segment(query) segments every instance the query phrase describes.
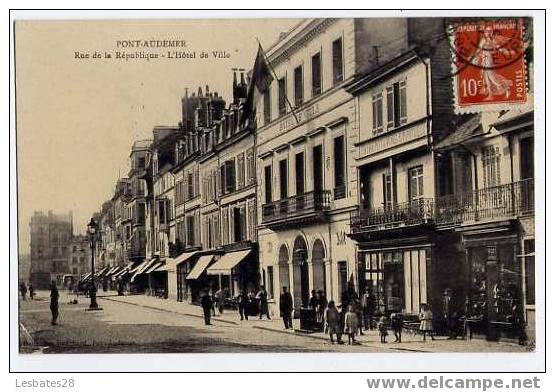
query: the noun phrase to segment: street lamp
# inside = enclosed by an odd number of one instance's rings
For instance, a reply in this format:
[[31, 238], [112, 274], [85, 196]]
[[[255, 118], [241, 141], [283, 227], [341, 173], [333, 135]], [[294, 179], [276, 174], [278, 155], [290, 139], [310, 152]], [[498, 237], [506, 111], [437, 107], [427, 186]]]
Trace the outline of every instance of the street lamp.
[[96, 299], [96, 293], [97, 291], [95, 281], [95, 262], [94, 258], [95, 252], [95, 247], [98, 225], [92, 217], [87, 226], [87, 231], [89, 238], [90, 242], [91, 254], [91, 286], [89, 290], [89, 295], [91, 302], [88, 310], [94, 311], [95, 310], [102, 310], [98, 305]]

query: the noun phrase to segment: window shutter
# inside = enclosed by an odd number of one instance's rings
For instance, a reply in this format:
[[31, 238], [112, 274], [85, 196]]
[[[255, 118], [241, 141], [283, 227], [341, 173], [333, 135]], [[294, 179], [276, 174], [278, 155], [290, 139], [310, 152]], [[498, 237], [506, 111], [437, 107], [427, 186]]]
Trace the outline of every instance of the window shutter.
[[400, 114], [400, 120], [401, 124], [403, 124], [407, 122], [407, 104], [406, 85], [406, 81], [401, 81], [399, 84]]
[[387, 90], [387, 128], [393, 128], [395, 124], [394, 121], [395, 120], [394, 115], [394, 94], [393, 87], [388, 87]]

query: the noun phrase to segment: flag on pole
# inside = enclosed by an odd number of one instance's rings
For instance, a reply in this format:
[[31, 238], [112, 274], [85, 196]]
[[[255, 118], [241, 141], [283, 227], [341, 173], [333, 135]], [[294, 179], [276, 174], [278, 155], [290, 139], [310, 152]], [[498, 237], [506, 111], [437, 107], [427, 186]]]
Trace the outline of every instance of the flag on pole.
[[262, 47], [259, 42], [258, 50], [251, 76], [248, 91], [246, 102], [242, 113], [241, 122], [244, 124], [251, 116], [255, 109], [254, 104], [255, 86], [259, 93], [264, 93], [268, 89], [274, 78], [266, 61]]

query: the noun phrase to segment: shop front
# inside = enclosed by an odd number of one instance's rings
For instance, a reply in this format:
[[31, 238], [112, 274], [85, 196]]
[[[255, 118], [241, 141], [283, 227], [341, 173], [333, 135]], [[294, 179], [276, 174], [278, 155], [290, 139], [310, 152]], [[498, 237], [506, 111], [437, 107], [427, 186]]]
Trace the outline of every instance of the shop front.
[[502, 337], [524, 339], [524, 311], [522, 295], [522, 274], [520, 261], [517, 256], [519, 251], [519, 241], [518, 234], [509, 222], [505, 224], [486, 225], [482, 227], [463, 228], [462, 243], [466, 253], [467, 279], [465, 309], [468, 322], [475, 333], [483, 334], [490, 340], [497, 340]]
[[418, 314], [420, 305], [428, 302], [429, 289], [428, 280], [428, 271], [431, 261], [432, 247], [428, 244], [409, 246], [399, 246], [391, 248], [384, 248], [382, 243], [375, 244], [365, 244], [359, 248], [358, 254], [359, 268], [359, 292], [364, 292], [367, 287], [372, 294], [376, 305], [376, 315], [386, 315], [396, 312], [403, 312], [409, 314]]
[[232, 252], [225, 253], [211, 266], [206, 271], [207, 275], [216, 277], [218, 282], [217, 289], [222, 290], [230, 298], [236, 297], [243, 289], [248, 292], [258, 289], [255, 285], [258, 269], [256, 257], [256, 252], [252, 249], [246, 249]]
[[[191, 271], [193, 262], [198, 254], [198, 252], [185, 252], [180, 255], [174, 259], [172, 263], [175, 267], [175, 277], [177, 281], [176, 294], [176, 300], [180, 302], [190, 302], [190, 296], [189, 285], [187, 285], [187, 276]], [[168, 279], [172, 278], [174, 274], [168, 274]]]
[[217, 277], [206, 273], [207, 269], [214, 259], [214, 254], [201, 255], [185, 278], [187, 295], [187, 301], [190, 303], [198, 303], [203, 292], [207, 290], [213, 292], [215, 287], [217, 287], [218, 283]]

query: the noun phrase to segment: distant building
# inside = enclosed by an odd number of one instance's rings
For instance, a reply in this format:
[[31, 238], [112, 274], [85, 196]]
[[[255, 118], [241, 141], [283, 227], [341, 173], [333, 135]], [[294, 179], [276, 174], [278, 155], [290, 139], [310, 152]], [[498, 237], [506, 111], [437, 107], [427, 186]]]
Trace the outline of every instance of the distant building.
[[59, 285], [63, 284], [64, 276], [71, 273], [68, 265], [69, 249], [73, 235], [73, 216], [71, 211], [67, 214], [55, 214], [50, 210], [47, 215], [40, 211], [36, 211], [30, 222], [31, 239], [30, 243], [31, 253], [31, 261], [30, 282], [37, 288], [47, 288], [52, 280], [56, 280]]
[[78, 235], [79, 236], [74, 236], [69, 245], [68, 264], [69, 274], [73, 277], [74, 281], [78, 281], [84, 275], [91, 271], [91, 256], [90, 241], [86, 236]]

